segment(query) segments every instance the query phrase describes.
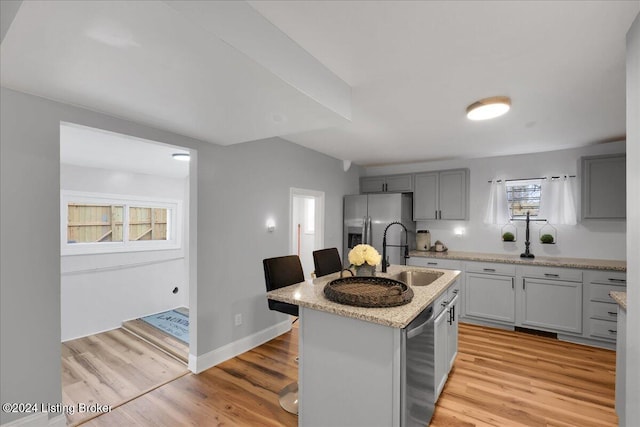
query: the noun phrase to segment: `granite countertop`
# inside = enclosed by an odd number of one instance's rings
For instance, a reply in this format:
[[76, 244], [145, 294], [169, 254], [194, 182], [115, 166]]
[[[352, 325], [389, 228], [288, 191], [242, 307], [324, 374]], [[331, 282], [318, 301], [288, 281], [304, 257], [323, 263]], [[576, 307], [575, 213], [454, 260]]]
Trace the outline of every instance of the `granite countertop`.
[[618, 303], [618, 305], [626, 311], [627, 309], [627, 297], [626, 292], [614, 291], [610, 291], [609, 295]]
[[268, 298], [313, 309], [396, 328], [404, 328], [421, 312], [451, 285], [459, 275], [459, 271], [396, 265], [391, 265], [386, 273], [376, 272], [377, 277], [389, 277], [408, 270], [425, 271], [438, 271], [444, 274], [428, 286], [411, 286], [414, 296], [411, 302], [402, 306], [378, 308], [359, 307], [341, 304], [328, 300], [324, 295], [323, 291], [326, 284], [335, 279], [339, 278], [339, 272], [319, 278], [313, 279], [266, 293]]
[[523, 265], [542, 266], [586, 269], [617, 271], [626, 272], [626, 261], [590, 259], [584, 258], [572, 258], [537, 256], [533, 259], [522, 258], [517, 254], [498, 254], [475, 252], [449, 251], [443, 253], [419, 251], [415, 250], [410, 252], [410, 257], [416, 257], [472, 261], [487, 262], [506, 263]]

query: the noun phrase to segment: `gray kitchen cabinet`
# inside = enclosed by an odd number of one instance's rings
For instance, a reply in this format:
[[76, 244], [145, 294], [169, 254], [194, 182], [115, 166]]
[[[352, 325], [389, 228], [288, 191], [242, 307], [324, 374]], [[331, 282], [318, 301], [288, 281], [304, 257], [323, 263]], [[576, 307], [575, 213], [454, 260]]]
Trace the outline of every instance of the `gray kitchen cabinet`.
[[414, 220], [463, 220], [468, 219], [468, 191], [469, 169], [457, 169], [441, 171], [420, 173], [414, 176]]
[[460, 297], [452, 293], [453, 297], [449, 303], [448, 309], [449, 313], [447, 339], [447, 351], [448, 370], [449, 372], [452, 368], [458, 353], [458, 323], [459, 315], [458, 310]]
[[448, 312], [445, 308], [436, 318], [434, 324], [434, 349], [435, 353], [434, 364], [434, 377], [435, 393], [436, 401], [445, 385], [448, 376], [448, 349], [447, 345], [448, 331], [448, 327], [447, 323], [448, 317]]
[[434, 322], [434, 391], [436, 400], [442, 391], [447, 380], [449, 372], [453, 366], [458, 350], [458, 317], [457, 310], [460, 290], [459, 281], [450, 286], [448, 290], [437, 298], [434, 304], [434, 308], [436, 315]]
[[409, 174], [404, 174], [402, 175], [376, 176], [372, 177], [360, 177], [360, 191], [362, 194], [367, 193], [375, 193], [394, 192], [396, 193], [413, 192], [413, 175]]
[[433, 258], [421, 257], [417, 256], [413, 256], [407, 259], [407, 265], [413, 266], [424, 267], [428, 267], [440, 269], [453, 270], [462, 270], [463, 268], [462, 262], [457, 260], [450, 260]]
[[521, 274], [518, 280], [520, 286], [518, 299], [519, 303], [517, 321], [517, 325], [542, 330], [563, 333], [581, 334], [583, 322], [583, 274], [581, 270], [564, 268], [524, 266], [520, 268]]
[[582, 158], [582, 219], [626, 219], [626, 154], [614, 154], [614, 155], [592, 156]]
[[615, 342], [619, 333], [617, 323], [619, 314], [617, 308], [617, 303], [608, 295], [612, 291], [619, 291], [624, 292], [626, 289], [626, 273], [621, 272], [599, 271], [585, 272], [585, 280], [584, 317], [586, 324], [586, 333], [588, 338], [611, 343]]
[[468, 272], [465, 274], [466, 284], [464, 292], [466, 305], [465, 312], [466, 317], [483, 319], [502, 323], [513, 324], [515, 321], [515, 288], [513, 276], [505, 276], [493, 274], [475, 273]]
[[575, 282], [559, 280], [522, 277], [521, 319], [519, 323], [523, 326], [544, 330], [582, 333], [582, 282]]

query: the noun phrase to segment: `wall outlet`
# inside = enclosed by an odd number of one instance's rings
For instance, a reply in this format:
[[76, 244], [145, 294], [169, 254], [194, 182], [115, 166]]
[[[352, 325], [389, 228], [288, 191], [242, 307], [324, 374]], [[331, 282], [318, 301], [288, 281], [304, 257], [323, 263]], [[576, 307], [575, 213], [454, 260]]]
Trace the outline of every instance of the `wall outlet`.
[[234, 318], [235, 326], [238, 326], [242, 325], [242, 315], [241, 313], [237, 313]]

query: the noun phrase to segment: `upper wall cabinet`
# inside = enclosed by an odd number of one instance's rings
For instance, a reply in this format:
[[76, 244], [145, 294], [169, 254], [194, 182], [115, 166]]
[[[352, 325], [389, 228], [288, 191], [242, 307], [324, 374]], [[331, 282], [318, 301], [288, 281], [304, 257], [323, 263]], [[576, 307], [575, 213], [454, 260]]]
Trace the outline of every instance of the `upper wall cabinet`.
[[377, 176], [373, 177], [364, 177], [360, 178], [360, 193], [376, 193], [391, 192], [400, 193], [413, 191], [413, 175], [409, 174], [405, 174], [403, 175]]
[[610, 155], [582, 157], [582, 219], [626, 219], [626, 154], [621, 154]]
[[457, 169], [434, 172], [419, 173], [414, 176], [414, 220], [468, 220], [469, 180], [469, 169]]

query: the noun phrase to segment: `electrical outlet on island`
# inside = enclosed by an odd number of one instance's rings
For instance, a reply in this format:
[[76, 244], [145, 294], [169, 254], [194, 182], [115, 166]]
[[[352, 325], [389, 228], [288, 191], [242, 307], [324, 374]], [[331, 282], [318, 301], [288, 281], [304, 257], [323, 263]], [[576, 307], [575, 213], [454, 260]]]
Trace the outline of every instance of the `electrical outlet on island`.
[[242, 314], [240, 313], [236, 313], [235, 316], [234, 320], [235, 322], [235, 326], [239, 326], [242, 325]]

